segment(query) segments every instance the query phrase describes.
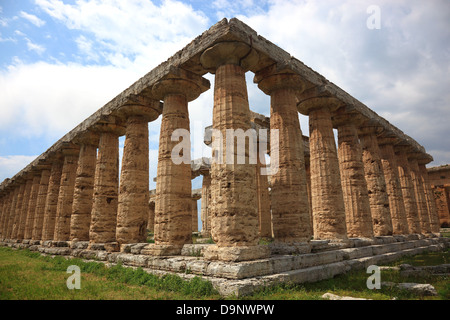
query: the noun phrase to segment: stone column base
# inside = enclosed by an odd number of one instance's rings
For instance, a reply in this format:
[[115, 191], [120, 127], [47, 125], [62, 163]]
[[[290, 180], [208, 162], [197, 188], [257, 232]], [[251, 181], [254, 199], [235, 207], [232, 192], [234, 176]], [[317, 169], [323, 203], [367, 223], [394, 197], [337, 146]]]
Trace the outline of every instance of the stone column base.
[[183, 245], [175, 245], [153, 244], [149, 244], [141, 250], [141, 254], [145, 255], [160, 256], [166, 256], [181, 255], [181, 250], [182, 252]]
[[212, 245], [204, 250], [204, 258], [207, 260], [212, 260], [229, 261], [233, 262], [254, 260], [267, 258], [270, 257], [270, 247], [265, 245], [248, 246], [220, 247], [216, 245]]
[[88, 247], [88, 250], [103, 250], [109, 252], [118, 252], [120, 248], [119, 249], [119, 244], [116, 242], [110, 242], [108, 243], [90, 243]]

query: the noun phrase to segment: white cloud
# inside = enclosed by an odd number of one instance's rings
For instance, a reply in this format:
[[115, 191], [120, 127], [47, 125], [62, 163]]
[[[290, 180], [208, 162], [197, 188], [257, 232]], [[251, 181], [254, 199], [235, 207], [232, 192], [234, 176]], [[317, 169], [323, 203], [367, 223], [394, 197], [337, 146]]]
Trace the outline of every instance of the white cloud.
[[38, 156], [28, 156], [17, 155], [13, 156], [0, 156], [0, 182], [7, 178], [11, 178], [14, 175], [20, 171], [36, 158]]
[[30, 39], [26, 38], [25, 39], [27, 43], [27, 46], [28, 50], [33, 51], [40, 55], [47, 49], [43, 46], [32, 42]]
[[43, 20], [32, 14], [27, 13], [23, 11], [21, 11], [19, 15], [23, 18], [35, 25], [35, 26], [40, 27], [44, 25], [45, 25], [46, 22]]

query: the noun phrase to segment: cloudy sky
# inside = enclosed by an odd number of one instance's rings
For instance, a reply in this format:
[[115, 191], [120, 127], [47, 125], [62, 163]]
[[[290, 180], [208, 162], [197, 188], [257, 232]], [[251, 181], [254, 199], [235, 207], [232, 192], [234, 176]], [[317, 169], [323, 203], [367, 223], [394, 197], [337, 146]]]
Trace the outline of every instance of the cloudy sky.
[[[358, 0], [320, 1], [270, 0], [264, 1], [242, 0], [188, 1], [112, 0], [96, 1], [78, 0], [0, 0], [0, 181], [15, 174], [65, 134], [142, 76], [189, 43], [194, 38], [223, 18], [237, 17], [267, 39], [276, 44], [355, 97], [424, 146], [436, 160], [428, 166], [450, 163], [450, 1], [396, 0]], [[191, 127], [194, 135], [201, 136], [204, 126], [211, 124], [212, 108], [212, 89], [190, 104]], [[247, 74], [251, 110], [269, 115], [269, 98], [260, 92], [252, 82], [253, 74]], [[156, 176], [156, 159], [160, 119], [150, 124], [150, 161], [151, 175]], [[194, 142], [193, 158], [208, 154], [208, 150]], [[300, 116], [303, 133], [308, 135], [307, 118]], [[212, 84], [215, 77], [207, 75]], [[201, 187], [197, 180], [193, 187]]]

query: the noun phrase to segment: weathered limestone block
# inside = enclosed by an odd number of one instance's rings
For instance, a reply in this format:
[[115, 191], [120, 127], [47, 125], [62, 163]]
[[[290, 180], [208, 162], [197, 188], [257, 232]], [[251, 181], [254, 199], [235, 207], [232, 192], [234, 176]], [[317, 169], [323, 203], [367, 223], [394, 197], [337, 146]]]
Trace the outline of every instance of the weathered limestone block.
[[40, 178], [38, 195], [36, 203], [35, 216], [35, 220], [33, 225], [32, 240], [41, 240], [44, 220], [45, 214], [45, 206], [48, 188], [51, 170], [47, 169], [43, 169], [41, 173], [41, 178]]
[[[371, 214], [373, 223], [373, 228], [374, 236], [387, 236], [393, 234], [393, 229], [386, 184], [385, 177], [382, 166], [380, 154], [381, 154], [375, 133], [375, 128], [373, 130], [362, 132], [359, 136], [363, 153], [362, 158], [364, 166], [365, 179], [366, 179], [369, 197]], [[360, 130], [364, 130], [362, 127]]]
[[332, 124], [330, 107], [336, 108], [336, 104], [335, 100], [326, 98], [319, 98], [317, 99], [311, 99], [301, 102], [300, 108], [306, 108], [305, 113], [309, 114], [310, 144], [311, 197], [313, 214], [314, 236], [315, 239], [327, 239], [338, 240], [347, 239], [347, 233], [344, 202], [340, 177], [339, 165]]
[[25, 225], [24, 235], [24, 239], [32, 239], [33, 228], [35, 220], [35, 215], [38, 195], [40, 184], [41, 174], [36, 173], [33, 177], [28, 206], [27, 211], [27, 217]]
[[362, 237], [369, 238], [373, 237], [373, 227], [367, 185], [362, 158], [362, 151], [357, 133], [356, 125], [352, 123], [353, 119], [348, 116], [342, 115], [338, 115], [338, 149], [340, 170], [346, 215], [347, 233], [348, 237]]
[[400, 147], [396, 147], [396, 151], [398, 170], [399, 178], [404, 202], [405, 206], [406, 217], [407, 217], [409, 233], [421, 233], [421, 230], [418, 212], [417, 203], [411, 178], [411, 173], [407, 157], [406, 151]]
[[273, 157], [275, 173], [271, 175], [271, 191], [272, 213], [273, 233], [275, 241], [290, 243], [308, 241], [312, 237], [307, 188], [302, 134], [300, 126], [296, 104], [297, 95], [303, 91], [303, 83], [298, 75], [287, 73], [276, 73], [272, 70], [263, 70], [254, 77], [258, 87], [271, 97], [270, 130], [278, 130], [278, 141], [271, 141], [271, 155], [278, 154], [278, 159]]
[[73, 146], [65, 148], [62, 152], [64, 156], [64, 162], [62, 170], [56, 215], [54, 241], [68, 241], [70, 238], [70, 225], [74, 193], [74, 188], [79, 156], [79, 148], [73, 145]]
[[410, 174], [416, 201], [417, 201], [418, 214], [421, 232], [423, 234], [427, 234], [431, 233], [430, 223], [428, 211], [428, 207], [423, 186], [423, 183], [418, 164], [417, 159], [413, 155], [409, 160]]
[[395, 154], [392, 142], [387, 139], [380, 139], [378, 140], [380, 151], [381, 162], [386, 185], [386, 189], [388, 197], [393, 231], [393, 235], [400, 235], [409, 233], [404, 202], [399, 178]]
[[89, 233], [93, 200], [94, 181], [97, 155], [97, 149], [99, 138], [98, 136], [91, 133], [81, 143], [78, 164], [75, 181], [70, 228], [70, 240], [85, 241], [89, 240]]
[[419, 162], [419, 170], [425, 193], [426, 200], [428, 209], [430, 224], [430, 228], [432, 233], [440, 233], [440, 226], [439, 217], [436, 205], [436, 201], [435, 201], [428, 174], [425, 164]]
[[142, 101], [142, 104], [128, 105], [123, 106], [120, 111], [126, 115], [126, 130], [121, 172], [118, 205], [116, 235], [116, 239], [119, 244], [145, 242], [147, 238], [147, 234], [149, 191], [149, 153], [148, 122], [155, 120], [160, 114], [156, 111], [159, 106], [159, 100]]
[[63, 161], [60, 159], [55, 159], [52, 165], [49, 181], [46, 200], [44, 213], [44, 217], [42, 233], [42, 240], [53, 240], [54, 236], [56, 215], [61, 178], [63, 165]]
[[21, 209], [17, 234], [17, 238], [18, 240], [22, 240], [24, 239], [26, 220], [27, 220], [28, 208], [31, 192], [31, 190], [33, 182], [33, 177], [30, 175], [28, 179], [26, 181]]
[[118, 137], [124, 128], [114, 123], [99, 124], [97, 129], [100, 133], [100, 137], [96, 165], [94, 181], [93, 202], [91, 214], [91, 221], [89, 235], [90, 245], [90, 249], [94, 249], [92, 245], [111, 243], [115, 242], [118, 200], [119, 178], [119, 144]]

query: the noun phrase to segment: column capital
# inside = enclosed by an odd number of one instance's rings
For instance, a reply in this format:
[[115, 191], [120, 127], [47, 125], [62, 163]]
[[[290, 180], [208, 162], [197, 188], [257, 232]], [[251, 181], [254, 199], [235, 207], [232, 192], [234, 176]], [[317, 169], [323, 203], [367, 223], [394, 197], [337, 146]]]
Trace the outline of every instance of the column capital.
[[87, 145], [98, 146], [99, 142], [100, 135], [99, 132], [91, 131], [93, 130], [89, 129], [88, 130], [77, 136], [73, 139], [73, 142], [78, 145]]
[[143, 96], [131, 95], [123, 105], [116, 111], [116, 115], [122, 118], [126, 119], [131, 116], [140, 116], [144, 118], [147, 122], [151, 122], [157, 119], [162, 112], [162, 104], [159, 100], [155, 99], [148, 98]]
[[91, 130], [95, 132], [102, 133], [113, 133], [119, 136], [121, 136], [125, 134], [126, 127], [119, 117], [110, 115], [108, 116], [102, 117], [98, 122], [92, 125]]
[[306, 84], [298, 74], [292, 72], [291, 70], [278, 66], [278, 64], [275, 64], [258, 71], [255, 75], [253, 82], [258, 84], [259, 89], [263, 91], [265, 94], [270, 95], [273, 91], [281, 89], [290, 89], [296, 91], [296, 94], [299, 94], [305, 90]]
[[64, 142], [61, 148], [61, 152], [64, 157], [69, 156], [78, 156], [79, 152], [79, 146], [71, 142]]
[[359, 127], [363, 124], [364, 120], [360, 114], [347, 112], [344, 107], [342, 107], [335, 111], [332, 115], [332, 122], [335, 128], [344, 125], [351, 124], [358, 128]]
[[218, 67], [228, 64], [238, 65], [247, 71], [259, 62], [259, 53], [249, 45], [243, 42], [233, 41], [219, 42], [210, 47], [203, 52], [200, 57], [200, 64], [207, 70], [212, 73], [214, 73]]
[[312, 110], [327, 108], [331, 112], [333, 112], [345, 104], [335, 97], [321, 95], [317, 88], [312, 89], [308, 89], [302, 92], [301, 97], [299, 97], [299, 101], [297, 105], [297, 108], [299, 112], [305, 115], [309, 115]]
[[166, 76], [155, 83], [152, 88], [152, 97], [159, 100], [164, 100], [165, 96], [169, 94], [184, 94], [189, 102], [195, 100], [200, 94], [206, 91], [210, 88], [210, 82], [201, 76], [183, 69], [173, 67]]

